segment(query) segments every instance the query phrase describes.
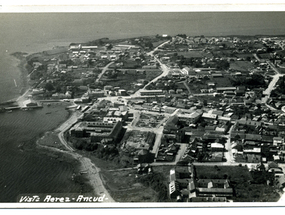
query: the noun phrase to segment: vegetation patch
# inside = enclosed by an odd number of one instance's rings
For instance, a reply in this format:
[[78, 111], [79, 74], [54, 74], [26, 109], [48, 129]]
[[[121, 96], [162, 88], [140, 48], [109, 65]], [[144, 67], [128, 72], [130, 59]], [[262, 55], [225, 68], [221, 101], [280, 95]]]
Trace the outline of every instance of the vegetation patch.
[[115, 171], [101, 171], [102, 177], [106, 187], [115, 201], [122, 202], [158, 202], [159, 200], [160, 194], [155, 187], [154, 181], [151, 186], [145, 182], [147, 176], [151, 177], [151, 175], [137, 175], [135, 170], [117, 170]]

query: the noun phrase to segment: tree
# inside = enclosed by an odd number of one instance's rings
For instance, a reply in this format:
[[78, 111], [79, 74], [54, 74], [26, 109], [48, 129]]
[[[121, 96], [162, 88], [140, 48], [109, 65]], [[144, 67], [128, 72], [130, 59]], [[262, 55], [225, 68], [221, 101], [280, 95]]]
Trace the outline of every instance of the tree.
[[148, 49], [153, 49], [153, 45], [152, 42], [149, 41], [145, 43], [145, 46], [150, 48]]
[[108, 44], [107, 49], [107, 50], [111, 50], [113, 47], [113, 45], [112, 44]]
[[53, 83], [47, 82], [45, 86], [45, 89], [50, 92], [51, 91], [55, 90], [54, 89], [54, 86], [51, 84]]

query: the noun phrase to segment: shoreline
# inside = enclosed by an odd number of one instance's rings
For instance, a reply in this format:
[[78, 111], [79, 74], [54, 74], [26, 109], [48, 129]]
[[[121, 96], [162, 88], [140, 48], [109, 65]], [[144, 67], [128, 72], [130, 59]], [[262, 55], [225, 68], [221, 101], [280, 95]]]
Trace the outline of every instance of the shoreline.
[[[100, 169], [90, 159], [81, 155], [75, 151], [71, 151], [69, 147], [68, 149], [61, 141], [61, 146], [65, 147], [66, 151], [55, 147], [49, 146], [44, 145], [39, 143], [40, 139], [45, 137], [48, 132], [55, 132], [58, 136], [61, 132], [62, 134], [68, 129], [71, 122], [77, 121], [77, 116], [76, 112], [69, 112], [67, 119], [61, 123], [55, 128], [51, 130], [45, 132], [35, 139], [35, 147], [43, 149], [48, 150], [49, 152], [42, 152], [45, 154], [49, 155], [50, 152], [53, 154], [56, 153], [60, 153], [71, 158], [72, 159], [79, 162], [79, 166], [75, 166], [75, 172], [78, 172], [78, 176], [84, 177], [89, 181], [86, 183], [92, 187], [92, 195], [99, 196], [105, 195], [104, 203], [107, 202], [115, 202], [105, 187], [102, 178], [101, 180]], [[19, 106], [27, 99], [30, 94], [31, 88], [28, 84], [29, 80], [28, 73], [25, 67], [25, 63], [27, 62], [27, 57], [33, 55], [31, 54], [26, 55], [26, 53], [18, 53], [18, 55], [14, 53], [10, 55], [20, 61], [15, 66], [20, 70], [20, 76], [22, 80], [22, 89], [21, 95], [16, 98], [10, 100], [14, 100]], [[75, 163], [71, 161], [71, 163]]]
[[21, 82], [20, 85], [21, 89], [19, 92], [20, 95], [16, 97], [0, 103], [3, 104], [11, 102], [17, 103], [20, 107], [22, 105], [20, 105], [24, 100], [28, 99], [26, 97], [30, 95], [28, 94], [31, 89], [31, 88], [28, 84], [29, 80], [28, 76], [28, 72], [26, 68], [25, 67], [26, 62], [27, 62], [26, 58], [28, 55], [28, 53], [23, 52], [15, 52], [10, 54], [10, 56], [16, 60], [15, 62], [16, 63], [12, 65], [19, 70]]

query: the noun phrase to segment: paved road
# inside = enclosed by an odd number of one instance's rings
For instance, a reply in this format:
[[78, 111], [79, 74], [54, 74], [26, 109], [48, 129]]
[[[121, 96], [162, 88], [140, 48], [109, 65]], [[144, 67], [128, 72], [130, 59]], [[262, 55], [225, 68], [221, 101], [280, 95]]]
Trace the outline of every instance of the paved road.
[[[225, 153], [225, 157], [227, 161], [227, 162], [231, 163], [235, 161], [234, 160], [232, 152], [232, 148], [230, 139], [230, 135], [225, 135], [226, 139], [227, 137], [227, 142], [225, 144], [225, 148], [227, 151]], [[234, 126], [231, 126], [230, 131], [229, 129], [229, 134], [230, 134]]]
[[169, 72], [169, 68], [164, 64], [162, 64], [160, 60], [157, 57], [153, 56], [153, 53], [160, 47], [161, 47], [166, 44], [170, 42], [168, 41], [167, 41], [163, 43], [158, 46], [152, 51], [146, 54], [152, 56], [160, 65], [163, 72], [163, 73], [152, 80], [141, 89], [140, 89], [134, 93], [134, 96], [140, 96], [140, 92], [143, 90], [145, 90], [147, 86], [154, 82], [155, 82], [162, 77], [167, 76]]
[[154, 131], [156, 135], [156, 137], [152, 152], [153, 153], [155, 154], [155, 157], [157, 157], [159, 147], [160, 147], [162, 135], [163, 135], [163, 127], [162, 125], [159, 129], [155, 129]]
[[275, 67], [275, 66], [270, 60], [266, 60], [266, 61], [271, 68], [277, 73], [275, 74], [280, 74], [279, 70]]
[[276, 42], [280, 47], [283, 51], [284, 49], [284, 47], [283, 42], [281, 45], [281, 41], [276, 41]]
[[105, 66], [102, 70], [102, 71], [98, 76], [95, 82], [101, 81], [100, 80], [103, 75], [107, 70], [109, 66], [113, 64], [115, 62], [111, 62]]
[[261, 61], [259, 57], [258, 57], [256, 53], [253, 54], [253, 55], [256, 59], [257, 60], [260, 62]]
[[187, 81], [183, 81], [184, 86], [187, 88], [189, 95], [192, 95], [191, 90], [187, 83], [185, 82]]
[[275, 86], [278, 81], [280, 77], [284, 76], [284, 74], [280, 74], [279, 70], [277, 69], [273, 63], [268, 60], [267, 61], [267, 62], [270, 66], [276, 73], [276, 75], [274, 75], [272, 80], [269, 84], [266, 90], [264, 91], [263, 92], [264, 95], [266, 95], [264, 99], [263, 100], [263, 101], [267, 107], [271, 109], [272, 110], [276, 110], [276, 109], [267, 104], [267, 102], [270, 97], [272, 90], [274, 90]]
[[75, 151], [67, 142], [64, 137], [64, 133], [75, 123], [77, 122], [78, 117], [80, 117], [78, 113], [76, 112], [75, 112], [70, 116], [71, 117], [62, 124], [54, 131], [59, 132], [58, 135], [58, 137], [63, 145], [70, 151], [72, 152]]

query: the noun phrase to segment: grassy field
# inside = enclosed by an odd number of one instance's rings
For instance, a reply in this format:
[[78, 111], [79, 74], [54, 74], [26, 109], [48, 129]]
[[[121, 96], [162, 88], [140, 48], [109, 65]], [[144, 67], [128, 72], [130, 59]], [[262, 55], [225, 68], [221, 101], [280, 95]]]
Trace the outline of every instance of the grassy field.
[[252, 69], [254, 69], [254, 65], [251, 62], [247, 61], [235, 61], [230, 63], [230, 68], [234, 70], [241, 71], [248, 71]]
[[278, 69], [281, 74], [285, 74], [285, 68], [278, 68]]
[[234, 189], [234, 196], [233, 198], [234, 202], [276, 202], [280, 197], [274, 190], [274, 188], [268, 185], [264, 184], [258, 184], [250, 183], [253, 179], [249, 171], [247, 166], [235, 166], [237, 167], [231, 166], [196, 166], [196, 172], [198, 178], [206, 178], [219, 179], [228, 178], [230, 181]]
[[137, 178], [136, 177], [136, 170], [118, 170], [116, 171], [101, 171], [102, 177], [103, 180], [106, 186], [106, 187], [115, 201], [120, 202], [153, 202], [157, 201], [157, 196], [156, 192], [149, 187], [144, 186], [143, 184], [139, 183]]
[[196, 174], [198, 178], [218, 179], [222, 179], [226, 177], [226, 176], [231, 180], [235, 181], [246, 180], [244, 181], [252, 180], [252, 178], [247, 167], [248, 166], [235, 166], [237, 167], [231, 166], [196, 166]]
[[211, 78], [211, 81], [208, 82], [212, 82], [216, 83], [216, 87], [231, 87], [233, 86], [230, 80], [230, 79], [229, 75], [224, 75], [224, 77], [221, 77]]
[[248, 58], [246, 57], [254, 58], [252, 53], [239, 53], [234, 55], [237, 56], [239, 58]]
[[51, 147], [57, 148], [62, 150], [66, 150], [66, 148], [62, 145], [60, 140], [59, 139], [57, 133], [53, 132], [46, 132], [44, 136], [38, 140], [38, 143], [41, 145]]
[[128, 91], [129, 90], [137, 90], [143, 87], [143, 85], [139, 86], [135, 85], [139, 81], [141, 80], [150, 81], [161, 74], [162, 72], [163, 71], [156, 69], [152, 69], [154, 70], [146, 70], [145, 74], [141, 73], [137, 73], [132, 70], [128, 71], [126, 74], [123, 74], [123, 72], [119, 72], [117, 78], [108, 80], [104, 80], [105, 83], [114, 87], [119, 87]]
[[164, 40], [160, 40], [153, 42], [152, 41], [153, 47], [157, 47], [158, 46], [168, 40], [162, 39]]
[[192, 93], [201, 93], [200, 89], [205, 89], [210, 88], [207, 84], [211, 82], [214, 82], [216, 85], [216, 87], [231, 87], [233, 86], [230, 80], [230, 76], [226, 74], [225, 73], [223, 77], [218, 77], [212, 78], [214, 77], [209, 76], [209, 78], [205, 80], [195, 81], [191, 83], [188, 84], [189, 87]]
[[258, 55], [261, 57], [259, 58], [264, 59], [270, 59], [271, 57], [270, 53], [263, 53]]
[[[106, 187], [115, 201], [120, 202], [155, 202], [159, 201], [158, 198], [157, 192], [152, 189], [151, 187], [143, 185], [143, 184], [139, 182], [139, 178], [136, 177], [136, 170], [119, 170], [115, 171], [101, 171], [102, 177], [103, 180], [106, 186]], [[140, 177], [142, 176], [137, 176]]]
[[212, 54], [201, 51], [193, 50], [194, 51], [182, 52], [177, 52], [178, 55], [182, 55], [186, 58], [190, 58], [203, 57], [212, 57]]

